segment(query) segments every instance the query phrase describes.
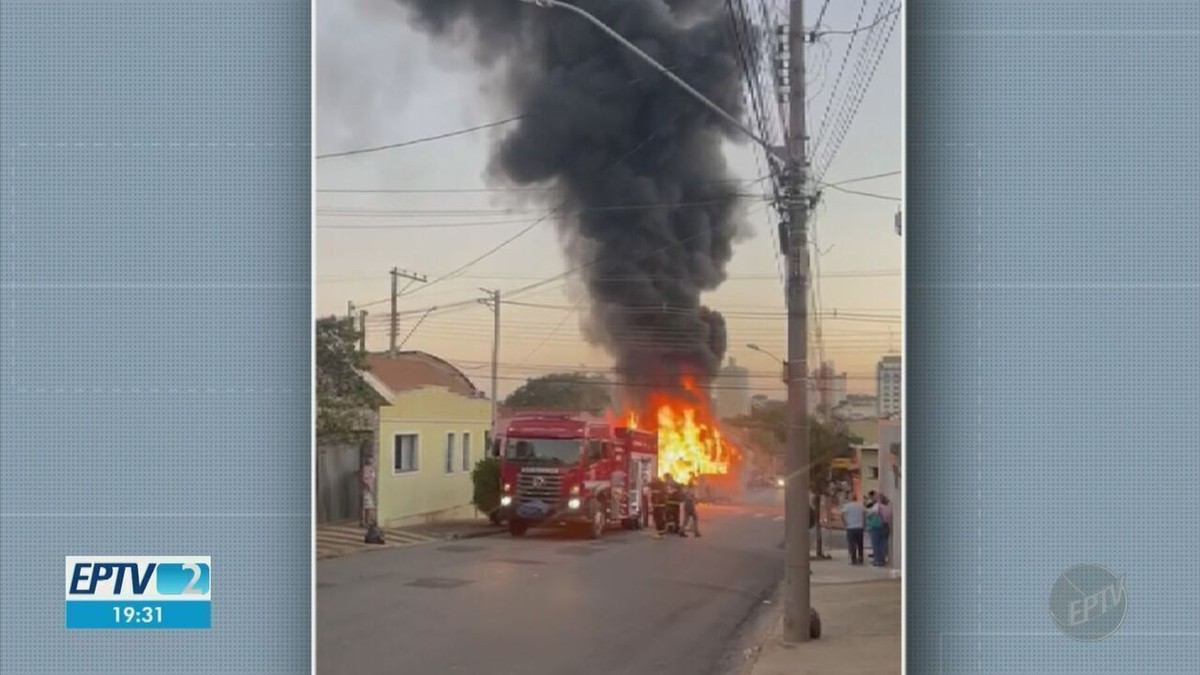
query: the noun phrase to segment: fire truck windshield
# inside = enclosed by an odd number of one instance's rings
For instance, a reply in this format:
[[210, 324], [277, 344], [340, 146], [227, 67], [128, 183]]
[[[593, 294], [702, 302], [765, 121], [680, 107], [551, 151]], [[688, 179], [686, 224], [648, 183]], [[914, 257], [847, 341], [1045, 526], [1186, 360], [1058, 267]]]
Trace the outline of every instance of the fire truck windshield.
[[508, 440], [505, 452], [505, 459], [521, 462], [563, 464], [573, 464], [579, 461], [581, 453], [582, 443], [577, 439], [537, 439], [515, 438]]

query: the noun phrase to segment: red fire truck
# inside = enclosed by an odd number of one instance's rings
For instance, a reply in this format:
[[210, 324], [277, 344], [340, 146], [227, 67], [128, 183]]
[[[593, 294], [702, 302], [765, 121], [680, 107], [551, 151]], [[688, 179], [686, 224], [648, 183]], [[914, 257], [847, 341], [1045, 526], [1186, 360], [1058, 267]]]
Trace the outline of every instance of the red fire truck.
[[530, 526], [562, 526], [578, 528], [594, 539], [601, 537], [605, 529], [619, 525], [627, 529], [639, 529], [647, 506], [645, 495], [650, 480], [657, 472], [657, 437], [655, 433], [625, 427], [582, 413], [532, 411], [519, 413], [507, 419], [496, 434], [496, 449], [501, 463], [502, 505], [512, 536], [522, 536]]

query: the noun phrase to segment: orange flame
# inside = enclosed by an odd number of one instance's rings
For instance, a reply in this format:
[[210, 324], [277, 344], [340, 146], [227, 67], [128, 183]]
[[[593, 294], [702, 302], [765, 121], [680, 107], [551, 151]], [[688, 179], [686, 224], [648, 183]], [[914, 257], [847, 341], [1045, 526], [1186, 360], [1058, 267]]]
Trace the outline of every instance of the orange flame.
[[[736, 448], [723, 437], [707, 406], [692, 399], [678, 399], [665, 393], [657, 393], [651, 397], [650, 414], [657, 425], [659, 458], [658, 473], [660, 477], [670, 474], [677, 479], [686, 480], [691, 476], [729, 474], [733, 461], [740, 456]], [[620, 414], [608, 414], [611, 420], [621, 419], [629, 428], [638, 428], [643, 421], [637, 412], [631, 411]], [[681, 382], [682, 388], [689, 392], [697, 392], [695, 379], [686, 375]]]
[[733, 456], [732, 447], [727, 444], [716, 427], [697, 420], [697, 409], [692, 407], [679, 407], [666, 404], [660, 406], [657, 412], [659, 457], [659, 476], [670, 474], [677, 479], [685, 480], [692, 476], [728, 474]]

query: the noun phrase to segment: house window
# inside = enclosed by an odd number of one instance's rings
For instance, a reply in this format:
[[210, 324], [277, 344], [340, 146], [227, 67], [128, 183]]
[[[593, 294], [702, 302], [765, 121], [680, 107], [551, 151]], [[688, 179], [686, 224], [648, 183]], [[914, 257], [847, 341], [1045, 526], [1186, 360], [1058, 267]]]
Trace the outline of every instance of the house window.
[[445, 473], [451, 473], [454, 471], [455, 449], [455, 434], [451, 432], [446, 434], [445, 463]]
[[879, 467], [869, 467], [869, 477], [872, 479], [879, 479]]
[[465, 431], [462, 435], [462, 471], [467, 472], [471, 469], [470, 463], [471, 461], [471, 434]]
[[414, 434], [398, 434], [394, 436], [393, 469], [395, 473], [414, 472], [418, 470], [418, 436]]

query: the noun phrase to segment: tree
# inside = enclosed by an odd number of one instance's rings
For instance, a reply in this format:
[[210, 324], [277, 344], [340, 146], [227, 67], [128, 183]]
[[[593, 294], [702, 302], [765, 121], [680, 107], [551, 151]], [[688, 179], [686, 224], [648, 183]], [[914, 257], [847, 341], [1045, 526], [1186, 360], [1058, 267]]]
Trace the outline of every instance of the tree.
[[[847, 457], [852, 454], [852, 446], [861, 443], [862, 439], [854, 436], [844, 422], [834, 419], [823, 420], [813, 417], [809, 417], [809, 487], [813, 501], [811, 506], [819, 516], [821, 509], [821, 498], [827, 493], [833, 458]], [[772, 440], [764, 445], [776, 454], [782, 454], [786, 447], [787, 425], [787, 410], [785, 406], [775, 406], [755, 409], [751, 414], [740, 416], [733, 423]], [[825, 558], [819, 517], [816, 525], [817, 557]]]
[[477, 462], [471, 473], [473, 488], [472, 502], [480, 512], [486, 513], [493, 523], [499, 524], [498, 510], [500, 506], [501, 491], [500, 482], [501, 478], [500, 463], [496, 457], [485, 457]]
[[318, 438], [336, 441], [348, 439], [363, 429], [369, 418], [368, 413], [379, 397], [358, 374], [368, 369], [364, 356], [358, 349], [359, 334], [352, 318], [329, 317], [316, 320], [315, 331], [317, 420], [316, 429]]
[[[831, 475], [833, 459], [852, 455], [852, 446], [861, 443], [862, 439], [852, 434], [846, 424], [840, 420], [829, 419], [825, 421], [810, 420], [809, 446], [810, 450], [810, 488], [813, 498], [813, 506], [819, 517], [822, 507], [822, 498], [828, 491]], [[817, 558], [828, 558], [823, 549], [822, 530], [819, 518], [816, 524]]]
[[599, 414], [611, 405], [610, 380], [601, 374], [575, 373], [557, 373], [530, 379], [505, 399], [504, 406], [516, 409], [544, 409], [585, 411]]

